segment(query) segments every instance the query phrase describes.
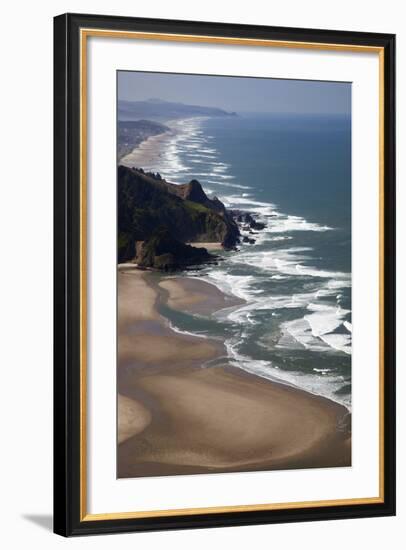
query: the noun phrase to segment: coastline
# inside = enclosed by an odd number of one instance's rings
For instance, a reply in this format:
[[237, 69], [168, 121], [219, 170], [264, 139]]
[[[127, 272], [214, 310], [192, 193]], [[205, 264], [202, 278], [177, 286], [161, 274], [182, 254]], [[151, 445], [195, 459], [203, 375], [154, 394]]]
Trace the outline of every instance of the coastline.
[[125, 155], [120, 159], [119, 164], [126, 166], [130, 168], [135, 167], [140, 168], [144, 168], [148, 166], [158, 166], [161, 157], [166, 148], [167, 142], [183, 130], [180, 127], [183, 122], [195, 118], [203, 118], [201, 117], [187, 117], [189, 118], [173, 119], [163, 122], [170, 130], [157, 134], [151, 135], [139, 143], [132, 151]]
[[119, 164], [126, 166], [130, 168], [135, 167], [142, 167], [146, 165], [154, 164], [159, 159], [160, 153], [164, 148], [165, 142], [173, 136], [173, 130], [162, 132], [164, 133], [149, 136], [135, 147], [132, 151], [121, 158]]
[[[205, 315], [235, 303], [208, 282], [186, 277], [156, 277], [152, 273], [133, 269], [120, 268], [118, 274], [118, 327], [119, 337], [117, 379], [119, 398], [118, 421], [118, 477], [131, 477], [216, 472], [347, 466], [351, 465], [351, 437], [343, 425], [349, 411], [342, 405], [296, 388], [270, 381], [229, 365], [224, 344], [213, 339], [199, 337], [172, 330], [167, 320], [158, 313], [157, 304], [162, 303], [174, 309]], [[207, 363], [216, 360], [215, 368]]]

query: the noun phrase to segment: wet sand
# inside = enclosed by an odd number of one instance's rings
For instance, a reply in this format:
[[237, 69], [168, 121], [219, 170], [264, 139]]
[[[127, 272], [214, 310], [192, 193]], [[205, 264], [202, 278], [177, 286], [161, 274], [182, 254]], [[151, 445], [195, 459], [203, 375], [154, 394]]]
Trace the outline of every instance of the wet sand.
[[212, 313], [221, 309], [238, 305], [245, 302], [237, 297], [228, 296], [223, 293], [216, 287], [200, 279], [184, 277], [167, 278], [160, 282], [158, 286], [167, 292], [162, 295], [162, 299], [172, 309], [205, 315]]
[[191, 242], [187, 244], [189, 244], [197, 248], [205, 248], [209, 251], [218, 251], [223, 250], [223, 248], [221, 242]]
[[[118, 334], [119, 338], [118, 385], [119, 398], [118, 419], [118, 477], [130, 477], [218, 472], [344, 466], [351, 465], [351, 438], [342, 425], [348, 411], [339, 404], [292, 387], [269, 381], [228, 365], [224, 346], [222, 342], [174, 332], [157, 310], [158, 301], [177, 309], [204, 314], [228, 306], [226, 297], [216, 288], [206, 282], [185, 277], [165, 278], [143, 271], [121, 269], [118, 274]], [[216, 366], [210, 366], [210, 361], [216, 359]]]
[[162, 155], [166, 144], [173, 136], [173, 131], [168, 131], [149, 137], [143, 141], [134, 149], [129, 153], [120, 159], [120, 164], [131, 168], [133, 167], [137, 168], [152, 165], [157, 162]]

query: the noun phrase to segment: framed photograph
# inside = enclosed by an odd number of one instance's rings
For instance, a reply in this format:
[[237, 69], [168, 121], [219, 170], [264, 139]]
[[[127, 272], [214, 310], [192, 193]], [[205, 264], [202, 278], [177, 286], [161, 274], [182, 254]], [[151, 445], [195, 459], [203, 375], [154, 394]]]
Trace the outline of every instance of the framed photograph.
[[54, 345], [55, 416], [54, 531], [63, 536], [151, 530], [208, 527], [394, 515], [395, 507], [395, 36], [384, 34], [65, 14], [54, 19], [55, 119], [55, 320]]

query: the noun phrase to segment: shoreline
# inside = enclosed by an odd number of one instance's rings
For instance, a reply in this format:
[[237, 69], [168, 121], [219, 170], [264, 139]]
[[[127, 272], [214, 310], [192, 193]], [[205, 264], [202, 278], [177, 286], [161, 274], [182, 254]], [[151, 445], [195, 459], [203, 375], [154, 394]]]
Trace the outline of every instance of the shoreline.
[[179, 126], [185, 121], [195, 118], [204, 118], [202, 117], [186, 117], [188, 118], [176, 119], [171, 119], [162, 123], [170, 129], [159, 134], [154, 134], [149, 136], [142, 141], [131, 151], [125, 155], [119, 160], [118, 165], [123, 165], [128, 167], [145, 168], [148, 166], [152, 166], [157, 165], [159, 157], [161, 157], [166, 145], [167, 141], [177, 134], [181, 132]]
[[222, 309], [244, 304], [245, 301], [235, 296], [227, 295], [217, 287], [201, 279], [184, 276], [167, 277], [158, 283], [158, 287], [166, 292], [157, 299], [172, 309], [178, 311], [201, 315], [206, 315], [211, 314]]
[[172, 130], [149, 136], [141, 142], [129, 153], [123, 156], [118, 163], [120, 165], [126, 166], [130, 168], [135, 167], [139, 168], [149, 164], [154, 164], [157, 158], [159, 158], [165, 142], [173, 135], [173, 131]]
[[[167, 320], [159, 314], [157, 307], [160, 302], [176, 310], [205, 315], [234, 304], [216, 287], [202, 280], [183, 277], [153, 277], [150, 272], [121, 268], [118, 273], [119, 323], [117, 382], [119, 397], [126, 407], [119, 407], [118, 428], [118, 477], [134, 477], [199, 473], [346, 466], [351, 466], [351, 436], [340, 425], [349, 412], [342, 405], [297, 388], [268, 380], [229, 365], [224, 344], [216, 340], [173, 331]], [[211, 361], [216, 361], [216, 366], [203, 366]]]

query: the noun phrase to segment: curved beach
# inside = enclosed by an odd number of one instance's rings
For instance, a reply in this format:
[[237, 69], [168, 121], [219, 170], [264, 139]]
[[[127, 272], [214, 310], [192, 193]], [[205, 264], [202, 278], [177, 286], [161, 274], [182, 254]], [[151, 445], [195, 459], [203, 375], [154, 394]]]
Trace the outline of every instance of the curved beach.
[[[156, 304], [162, 303], [172, 308], [204, 315], [233, 304], [231, 299], [206, 282], [184, 277], [166, 279], [149, 272], [123, 268], [118, 271], [118, 394], [118, 477], [130, 477], [217, 472], [347, 466], [351, 465], [351, 437], [345, 422], [349, 414], [345, 407], [327, 399], [250, 374], [229, 365], [224, 344], [216, 340], [175, 332], [159, 313]], [[207, 363], [214, 360], [216, 367]]]

